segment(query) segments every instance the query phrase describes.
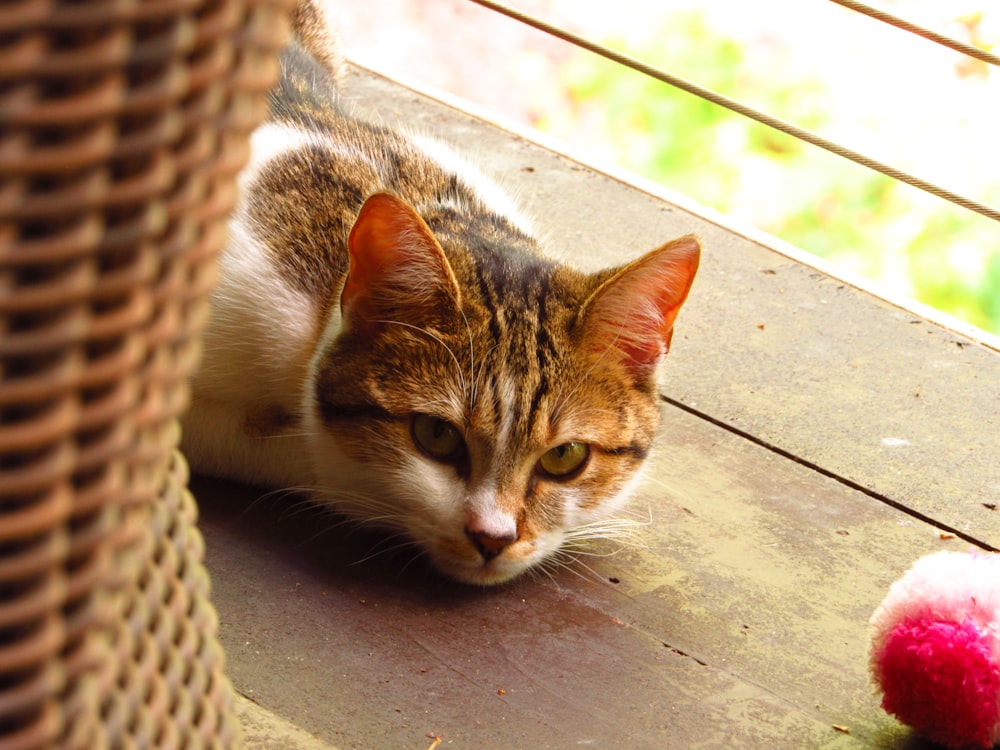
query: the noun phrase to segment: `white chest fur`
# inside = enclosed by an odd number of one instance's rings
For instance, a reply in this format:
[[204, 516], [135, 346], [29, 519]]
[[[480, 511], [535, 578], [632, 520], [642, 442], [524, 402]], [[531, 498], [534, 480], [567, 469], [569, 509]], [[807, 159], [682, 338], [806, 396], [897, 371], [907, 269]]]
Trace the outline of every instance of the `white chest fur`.
[[[182, 447], [195, 470], [250, 482], [283, 487], [302, 487], [313, 482], [303, 432], [294, 425], [279, 435], [267, 435], [252, 426], [266, 422], [274, 414], [296, 415], [300, 408], [318, 323], [314, 303], [303, 293], [291, 287], [274, 266], [262, 241], [256, 236], [245, 206], [239, 205], [230, 221], [228, 242], [219, 262], [219, 279], [212, 300], [212, 314], [203, 339], [203, 360], [192, 381], [192, 406], [183, 419]], [[267, 161], [301, 143], [296, 130], [269, 125], [258, 130], [253, 139], [253, 159], [239, 179], [243, 187]]]

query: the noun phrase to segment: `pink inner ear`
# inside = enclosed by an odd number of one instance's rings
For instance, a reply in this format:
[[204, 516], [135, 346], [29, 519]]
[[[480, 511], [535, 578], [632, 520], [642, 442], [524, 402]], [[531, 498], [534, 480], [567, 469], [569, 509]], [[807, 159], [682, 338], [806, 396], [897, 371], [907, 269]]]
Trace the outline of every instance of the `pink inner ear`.
[[370, 197], [363, 206], [349, 236], [350, 267], [341, 295], [341, 309], [345, 320], [352, 326], [372, 326], [385, 319], [396, 319], [411, 312], [420, 317], [420, 310], [435, 306], [448, 308], [459, 305], [458, 287], [450, 266], [429, 227], [410, 205], [395, 196], [381, 193]]
[[585, 333], [593, 350], [602, 351], [611, 346], [623, 354], [627, 365], [638, 375], [649, 375], [669, 349], [674, 321], [688, 294], [699, 264], [700, 246], [692, 235], [671, 242], [624, 267], [601, 285], [584, 306]]

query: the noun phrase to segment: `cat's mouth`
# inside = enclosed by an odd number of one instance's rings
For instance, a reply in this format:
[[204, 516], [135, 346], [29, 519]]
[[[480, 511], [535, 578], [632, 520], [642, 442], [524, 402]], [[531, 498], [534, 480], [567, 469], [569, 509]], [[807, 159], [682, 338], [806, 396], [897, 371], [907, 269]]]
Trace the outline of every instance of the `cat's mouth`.
[[446, 575], [460, 582], [474, 585], [489, 586], [505, 583], [519, 576], [539, 561], [543, 557], [536, 542], [531, 540], [520, 540], [496, 554], [485, 554], [473, 544], [466, 540], [443, 540], [429, 547], [430, 557], [436, 568]]

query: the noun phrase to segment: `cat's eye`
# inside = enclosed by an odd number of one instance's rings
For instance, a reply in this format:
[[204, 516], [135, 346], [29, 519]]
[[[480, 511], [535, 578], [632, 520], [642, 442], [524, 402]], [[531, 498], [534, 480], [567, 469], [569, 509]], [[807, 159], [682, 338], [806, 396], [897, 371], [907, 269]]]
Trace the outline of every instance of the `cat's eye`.
[[411, 434], [416, 445], [429, 456], [436, 460], [448, 463], [456, 463], [465, 457], [465, 443], [458, 430], [448, 422], [439, 418], [423, 414], [418, 414], [413, 417], [411, 424]]
[[586, 443], [570, 442], [555, 447], [546, 452], [538, 461], [538, 467], [542, 474], [557, 480], [570, 479], [583, 469], [590, 455], [590, 449]]

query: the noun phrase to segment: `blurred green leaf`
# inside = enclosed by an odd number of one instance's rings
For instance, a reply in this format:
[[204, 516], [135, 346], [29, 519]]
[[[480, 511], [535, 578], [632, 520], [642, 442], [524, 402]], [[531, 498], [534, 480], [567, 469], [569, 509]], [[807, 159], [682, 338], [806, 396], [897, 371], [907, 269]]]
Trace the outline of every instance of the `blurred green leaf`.
[[[589, 54], [579, 54], [563, 65], [560, 71], [570, 101], [567, 111], [554, 110], [536, 124], [542, 129], [579, 143], [581, 131], [590, 134], [589, 148], [599, 153], [610, 144], [612, 158], [627, 168], [719, 210], [752, 223], [797, 246], [983, 328], [1000, 334], [1000, 245], [996, 223], [964, 211], [659, 82]], [[777, 49], [747, 65], [744, 44], [710, 29], [699, 11], [689, 10], [668, 16], [660, 27], [639, 27], [627, 38], [604, 39], [606, 44], [810, 129], [823, 132], [832, 117], [824, 108], [824, 83]], [[995, 204], [1000, 197], [1000, 186], [988, 190]]]

